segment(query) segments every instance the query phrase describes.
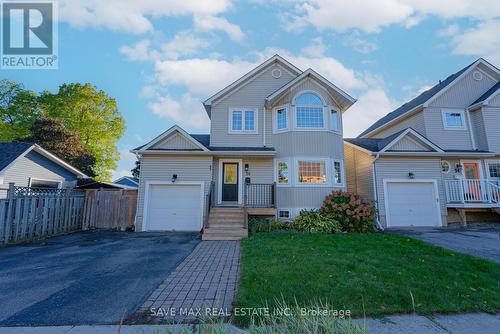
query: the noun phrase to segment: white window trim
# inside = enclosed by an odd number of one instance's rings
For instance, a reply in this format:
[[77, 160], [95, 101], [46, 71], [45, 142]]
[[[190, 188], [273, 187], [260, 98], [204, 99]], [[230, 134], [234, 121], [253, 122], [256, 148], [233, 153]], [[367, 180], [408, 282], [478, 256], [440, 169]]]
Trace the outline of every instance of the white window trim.
[[[293, 130], [298, 131], [329, 131], [329, 106], [325, 102], [324, 97], [319, 93], [313, 90], [304, 90], [299, 92], [292, 98], [292, 104], [290, 109], [293, 109], [294, 118], [293, 123]], [[307, 94], [305, 93], [310, 93], [315, 95], [319, 97], [322, 103], [322, 106], [314, 105], [298, 105], [301, 107], [305, 107], [316, 108], [323, 107], [323, 127], [319, 128], [301, 128], [297, 126], [297, 119], [298, 121], [297, 112], [297, 106], [296, 99], [303, 94]]]
[[[338, 109], [332, 106], [327, 106], [329, 107], [328, 110], [329, 131], [333, 132], [334, 133], [341, 134], [343, 133], [342, 114]], [[332, 110], [336, 111], [337, 117], [337, 123], [339, 127], [338, 129], [333, 129], [332, 126], [333, 123], [332, 120], [333, 117], [331, 112]]]
[[[278, 187], [288, 187], [292, 186], [294, 176], [293, 167], [291, 162], [290, 159], [275, 159], [274, 168], [274, 179]], [[278, 163], [283, 162], [287, 163], [288, 169], [288, 183], [284, 184], [285, 183], [279, 183], [278, 178]]]
[[[447, 174], [451, 172], [452, 170], [452, 165], [449, 161], [445, 160], [441, 160], [441, 171], [443, 174]], [[442, 170], [442, 165], [443, 163], [447, 163], [449, 167], [449, 170], [446, 172]]]
[[[332, 167], [330, 161], [331, 160], [327, 158], [317, 157], [299, 157], [294, 159], [294, 171], [295, 169], [294, 177], [294, 185], [298, 187], [332, 187], [331, 176], [332, 171]], [[322, 162], [325, 164], [326, 182], [324, 183], [315, 183], [299, 182], [299, 161], [316, 162]]]
[[[467, 130], [467, 121], [464, 109], [452, 108], [441, 108], [443, 126], [445, 130], [458, 130], [460, 131]], [[461, 127], [449, 126], [447, 125], [446, 120], [446, 114], [449, 113], [460, 113], [462, 120], [462, 125]]]
[[[276, 216], [278, 220], [283, 221], [292, 221], [294, 218], [294, 212], [293, 208], [278, 208], [277, 211]], [[287, 211], [289, 212], [289, 216], [288, 218], [284, 218], [279, 216], [280, 211]]]
[[2, 176], [0, 176], [0, 185], [2, 185], [4, 181], [4, 177]]
[[[279, 133], [286, 132], [290, 130], [290, 105], [282, 105], [277, 107], [273, 108], [273, 133]], [[281, 109], [285, 109], [286, 117], [286, 127], [283, 129], [278, 129], [278, 117], [277, 119], [278, 114], [278, 110], [280, 110]]]
[[33, 179], [35, 181], [44, 181], [57, 183], [58, 185], [57, 189], [62, 189], [62, 187], [63, 181], [59, 180], [49, 179], [38, 178], [34, 178], [30, 177], [28, 181], [28, 187], [31, 187]]
[[[245, 107], [231, 107], [230, 109], [229, 107], [228, 118], [228, 133], [231, 134], [257, 134], [258, 132], [258, 113], [259, 109], [257, 108]], [[242, 113], [242, 130], [233, 130], [232, 127], [232, 116], [234, 111], [241, 111]], [[248, 111], [254, 111], [254, 130], [245, 130], [245, 112]]]
[[[339, 159], [332, 159], [331, 162], [331, 182], [333, 187], [344, 187], [345, 185], [345, 172], [344, 161]], [[334, 180], [334, 164], [335, 162], [339, 162], [341, 171], [340, 170], [341, 178], [342, 183], [335, 183]]]
[[[499, 181], [497, 180], [500, 180], [500, 176], [499, 178], [491, 177], [490, 175], [489, 168], [489, 164], [500, 164], [500, 160], [495, 160], [491, 159], [493, 160], [485, 160], [485, 168], [487, 176], [487, 179]], [[1, 181], [0, 183], [1, 185]]]

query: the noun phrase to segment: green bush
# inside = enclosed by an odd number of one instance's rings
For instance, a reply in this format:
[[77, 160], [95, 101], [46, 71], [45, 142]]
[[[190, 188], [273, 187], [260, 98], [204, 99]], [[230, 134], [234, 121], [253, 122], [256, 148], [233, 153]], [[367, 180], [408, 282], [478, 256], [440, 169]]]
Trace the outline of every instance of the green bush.
[[259, 233], [275, 231], [288, 230], [291, 224], [288, 222], [278, 220], [273, 217], [270, 218], [254, 216], [249, 218], [249, 234], [252, 235]]
[[303, 232], [314, 232], [335, 233], [339, 233], [341, 230], [339, 223], [331, 217], [323, 214], [318, 210], [302, 210], [295, 220], [291, 227], [295, 230]]
[[341, 227], [342, 231], [365, 233], [373, 229], [373, 224], [376, 211], [373, 204], [363, 200], [359, 195], [342, 191], [332, 191], [332, 193], [326, 197], [320, 210], [321, 214], [326, 217], [339, 223]]

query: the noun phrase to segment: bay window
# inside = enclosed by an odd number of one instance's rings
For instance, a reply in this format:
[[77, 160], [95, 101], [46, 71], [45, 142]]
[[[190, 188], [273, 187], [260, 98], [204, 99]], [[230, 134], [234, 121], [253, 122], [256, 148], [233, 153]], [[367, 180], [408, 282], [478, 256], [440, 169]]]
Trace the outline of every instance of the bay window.
[[298, 182], [304, 184], [304, 183], [317, 184], [327, 184], [326, 169], [326, 161], [298, 160]]
[[277, 181], [278, 185], [288, 185], [289, 183], [289, 165], [288, 161], [283, 160], [279, 160], [278, 162], [277, 160]]
[[340, 112], [336, 111], [335, 109], [331, 109], [330, 112], [330, 130], [335, 131], [337, 132], [341, 130], [340, 121]]
[[333, 184], [336, 185], [341, 185], [343, 182], [343, 173], [342, 162], [338, 160], [333, 160], [332, 164], [333, 172]]
[[323, 102], [319, 96], [313, 93], [304, 93], [295, 98], [296, 128], [303, 129], [324, 129], [324, 113]]

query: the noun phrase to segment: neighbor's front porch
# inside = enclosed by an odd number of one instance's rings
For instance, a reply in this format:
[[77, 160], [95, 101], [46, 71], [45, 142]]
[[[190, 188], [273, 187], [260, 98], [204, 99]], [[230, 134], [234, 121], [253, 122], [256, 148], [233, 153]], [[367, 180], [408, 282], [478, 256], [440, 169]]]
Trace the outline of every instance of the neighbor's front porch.
[[500, 208], [500, 182], [487, 179], [458, 179], [454, 180], [444, 180], [447, 207], [451, 208]]

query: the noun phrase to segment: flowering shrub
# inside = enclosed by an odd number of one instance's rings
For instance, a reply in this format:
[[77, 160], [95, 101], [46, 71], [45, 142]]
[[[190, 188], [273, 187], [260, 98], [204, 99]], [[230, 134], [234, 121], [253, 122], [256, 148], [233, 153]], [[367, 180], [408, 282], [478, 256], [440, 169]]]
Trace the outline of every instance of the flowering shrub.
[[302, 210], [295, 220], [291, 227], [293, 229], [298, 231], [307, 232], [316, 232], [335, 233], [339, 233], [341, 230], [339, 223], [331, 217], [324, 215], [318, 210]]
[[374, 205], [366, 201], [362, 200], [360, 196], [352, 193], [341, 191], [332, 191], [332, 193], [326, 197], [320, 210], [322, 215], [338, 222], [340, 225], [343, 231], [352, 232], [367, 232], [372, 229], [376, 211]]

